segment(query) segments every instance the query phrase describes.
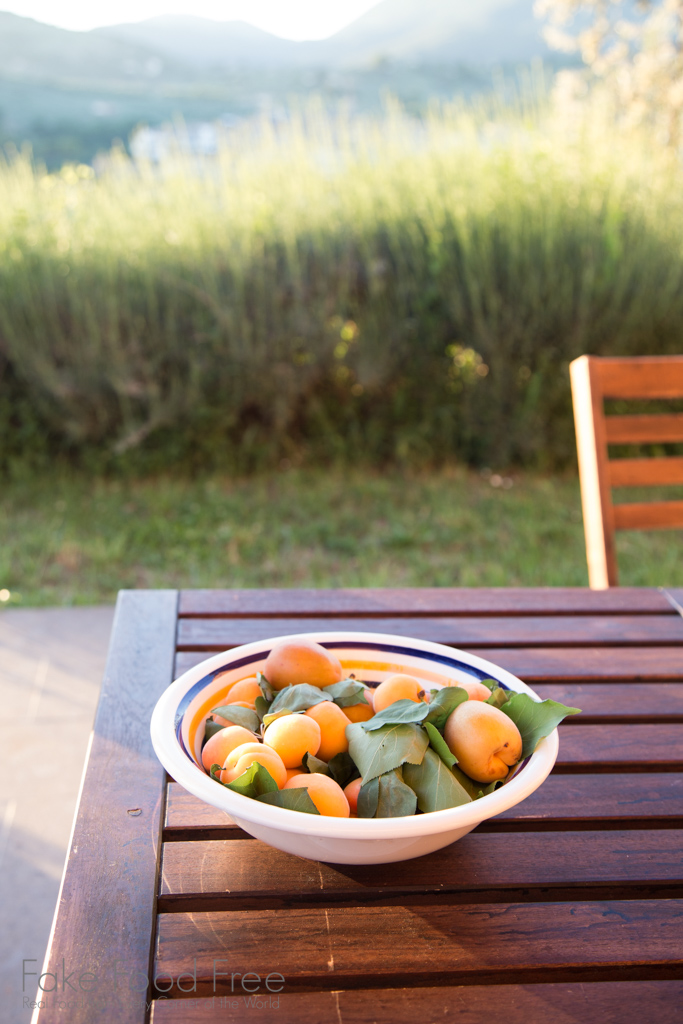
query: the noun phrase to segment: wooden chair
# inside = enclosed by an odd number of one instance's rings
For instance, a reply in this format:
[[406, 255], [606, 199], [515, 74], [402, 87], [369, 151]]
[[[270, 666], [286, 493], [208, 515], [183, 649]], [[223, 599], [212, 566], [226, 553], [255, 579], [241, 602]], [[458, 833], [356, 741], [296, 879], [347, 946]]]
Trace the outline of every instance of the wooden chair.
[[683, 356], [641, 357], [622, 358], [582, 356], [571, 363], [570, 368], [589, 579], [591, 589], [604, 589], [618, 584], [614, 530], [683, 528], [683, 501], [660, 501], [645, 503], [612, 504], [611, 488], [683, 484], [683, 457], [666, 457], [609, 459], [607, 446], [672, 442], [683, 442], [683, 413], [604, 416], [604, 399], [635, 399], [639, 400], [683, 398]]

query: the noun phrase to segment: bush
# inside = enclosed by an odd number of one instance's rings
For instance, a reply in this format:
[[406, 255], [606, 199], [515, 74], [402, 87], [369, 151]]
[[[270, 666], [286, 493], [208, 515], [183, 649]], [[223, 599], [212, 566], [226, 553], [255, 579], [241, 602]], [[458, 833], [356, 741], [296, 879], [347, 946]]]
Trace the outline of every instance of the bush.
[[574, 445], [567, 365], [578, 354], [662, 353], [680, 350], [683, 327], [683, 194], [680, 165], [636, 135], [619, 135], [596, 114], [562, 125], [549, 114], [488, 116], [448, 107], [418, 122], [390, 109], [381, 123], [335, 120], [310, 112], [276, 129], [267, 124], [225, 137], [215, 157], [199, 159], [179, 149], [157, 165], [145, 165], [113, 152], [99, 170], [69, 166], [52, 175], [15, 155], [0, 168], [0, 383], [1, 458], [64, 455], [95, 468], [185, 466], [247, 469], [285, 459], [437, 462], [455, 457], [473, 464], [562, 465], [573, 459]]

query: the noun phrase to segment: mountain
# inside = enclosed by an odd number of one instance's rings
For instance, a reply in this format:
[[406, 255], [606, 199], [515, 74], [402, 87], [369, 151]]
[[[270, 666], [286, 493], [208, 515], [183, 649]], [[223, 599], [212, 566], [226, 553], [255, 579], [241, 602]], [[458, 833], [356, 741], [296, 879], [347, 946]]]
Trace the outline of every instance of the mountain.
[[536, 56], [547, 56], [549, 52], [541, 34], [540, 23], [533, 15], [533, 0], [383, 0], [367, 13], [328, 39], [309, 42], [295, 42], [277, 37], [241, 22], [216, 22], [192, 16], [163, 16], [136, 23], [99, 29], [89, 35], [154, 49], [168, 57], [204, 71], [241, 66], [364, 68], [383, 60], [413, 63], [458, 63], [490, 66], [503, 63], [523, 63]]
[[159, 51], [140, 42], [91, 33], [79, 33], [44, 24], [31, 19], [0, 11], [0, 77], [14, 79], [88, 79], [107, 80], [156, 78], [165, 72], [172, 73], [178, 70]]

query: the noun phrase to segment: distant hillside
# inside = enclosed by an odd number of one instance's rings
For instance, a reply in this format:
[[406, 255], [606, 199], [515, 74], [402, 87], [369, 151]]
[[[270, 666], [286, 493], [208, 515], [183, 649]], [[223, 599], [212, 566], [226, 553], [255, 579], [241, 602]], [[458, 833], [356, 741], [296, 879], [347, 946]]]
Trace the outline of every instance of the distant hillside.
[[169, 65], [169, 59], [159, 51], [134, 40], [119, 39], [105, 34], [73, 32], [0, 11], [0, 77], [20, 79], [72, 78], [104, 80], [159, 77], [162, 73], [173, 73], [178, 69]]
[[476, 65], [525, 62], [535, 56], [546, 56], [549, 51], [542, 38], [539, 21], [533, 16], [533, 0], [385, 0], [347, 27], [326, 40], [300, 43], [282, 39], [241, 22], [217, 22], [195, 17], [166, 16], [97, 30], [92, 35], [155, 49], [174, 59], [204, 70], [220, 67], [251, 66], [362, 68], [384, 59], [413, 63], [453, 62]]

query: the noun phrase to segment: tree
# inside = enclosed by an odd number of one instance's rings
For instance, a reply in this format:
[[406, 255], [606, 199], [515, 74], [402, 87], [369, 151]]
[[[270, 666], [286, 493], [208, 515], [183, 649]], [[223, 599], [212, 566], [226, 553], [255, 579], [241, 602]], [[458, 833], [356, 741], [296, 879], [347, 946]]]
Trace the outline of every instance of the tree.
[[654, 125], [661, 140], [668, 145], [678, 148], [683, 140], [683, 0], [644, 0], [626, 4], [621, 0], [537, 0], [535, 12], [549, 21], [544, 35], [550, 46], [570, 52], [579, 52], [594, 83], [609, 94], [626, 120], [635, 123], [649, 122]]

